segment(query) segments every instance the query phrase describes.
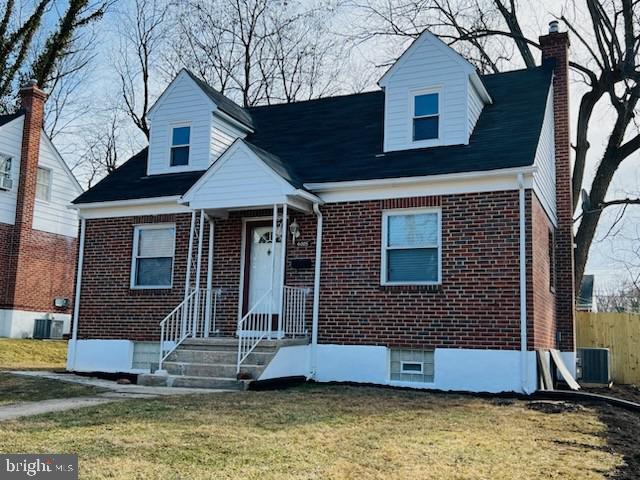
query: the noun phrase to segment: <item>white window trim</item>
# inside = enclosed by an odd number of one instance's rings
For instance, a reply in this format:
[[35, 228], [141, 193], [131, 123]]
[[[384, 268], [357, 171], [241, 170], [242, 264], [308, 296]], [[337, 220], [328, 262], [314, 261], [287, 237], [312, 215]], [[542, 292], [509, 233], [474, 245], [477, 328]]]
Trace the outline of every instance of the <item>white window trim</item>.
[[11, 155], [0, 153], [0, 157], [4, 157], [7, 161], [8, 159], [10, 163], [9, 169], [5, 171], [0, 171], [0, 177], [6, 176], [12, 184], [10, 188], [6, 189], [4, 188], [0, 188], [0, 192], [11, 192], [14, 188], [13, 183], [14, 159]]
[[[40, 169], [45, 170], [49, 172], [48, 185], [48, 194], [47, 198], [38, 198], [36, 194], [35, 199], [38, 202], [47, 204], [51, 202], [52, 198], [53, 178], [53, 169], [42, 165], [38, 165], [36, 170]], [[37, 174], [36, 172], [36, 188], [37, 186]], [[36, 190], [37, 192], [37, 187]]]
[[[133, 242], [130, 277], [130, 289], [137, 290], [146, 290], [169, 289], [173, 288], [175, 257], [176, 231], [176, 224], [170, 223], [165, 223], [163, 224], [148, 224], [134, 225], [133, 236]], [[160, 229], [166, 229], [169, 228], [173, 228], [174, 234], [173, 249], [171, 253], [172, 260], [171, 265], [171, 279], [169, 285], [136, 285], [136, 269], [138, 256], [137, 255], [139, 243], [139, 236], [138, 232], [145, 230]], [[157, 257], [147, 257], [150, 258], [159, 258]]]
[[[440, 207], [422, 207], [420, 208], [392, 209], [382, 211], [381, 246], [381, 257], [380, 280], [381, 285], [438, 285], [442, 284], [442, 212]], [[401, 216], [415, 214], [420, 214], [424, 213], [437, 213], [437, 245], [433, 246], [426, 246], [421, 248], [438, 248], [438, 277], [437, 281], [421, 281], [413, 282], [403, 281], [399, 282], [387, 280], [387, 258], [388, 218], [395, 215]]]
[[[443, 125], [443, 112], [442, 108], [443, 100], [443, 89], [441, 85], [418, 89], [409, 91], [409, 97], [408, 101], [409, 111], [408, 134], [409, 143], [413, 148], [418, 147], [429, 147], [441, 145], [443, 141], [442, 129]], [[426, 118], [436, 116], [436, 115], [421, 116], [415, 117], [415, 97], [434, 93], [438, 95], [438, 112], [437, 116], [439, 117], [438, 128], [438, 137], [433, 139], [417, 140], [413, 140], [414, 126], [414, 118]]]
[[[416, 361], [400, 361], [400, 374], [407, 374], [412, 375], [410, 374], [419, 375], [424, 375], [424, 362]], [[420, 365], [420, 369], [419, 371], [409, 370], [410, 371], [405, 370], [405, 364], [418, 364]]]
[[[189, 169], [191, 162], [191, 146], [193, 143], [192, 138], [193, 130], [191, 122], [184, 121], [180, 122], [173, 123], [169, 125], [168, 146], [169, 144], [168, 152], [168, 156], [167, 163], [168, 167], [172, 170]], [[173, 147], [185, 147], [185, 146], [189, 147], [189, 153], [186, 165], [171, 165], [171, 155]], [[184, 127], [189, 127], [189, 144], [183, 144], [173, 145], [173, 130], [177, 128], [181, 128]]]

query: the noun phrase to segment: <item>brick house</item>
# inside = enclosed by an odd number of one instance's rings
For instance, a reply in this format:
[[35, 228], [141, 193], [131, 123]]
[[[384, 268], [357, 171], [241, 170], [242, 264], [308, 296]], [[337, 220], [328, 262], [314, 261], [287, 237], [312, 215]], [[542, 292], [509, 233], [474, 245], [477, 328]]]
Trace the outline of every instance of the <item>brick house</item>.
[[75, 178], [43, 129], [44, 107], [46, 95], [34, 82], [20, 89], [21, 107], [14, 115], [0, 115], [0, 337], [31, 337], [34, 332], [34, 321], [38, 318], [51, 318], [63, 321], [63, 331], [69, 334], [71, 319], [70, 301], [72, 297], [77, 249], [78, 212], [68, 209], [69, 203], [83, 191]]
[[81, 216], [81, 239], [73, 334], [68, 361], [69, 370], [140, 373], [140, 382], [176, 385], [233, 386], [238, 378], [267, 379], [302, 376], [320, 381], [347, 381], [450, 390], [485, 391], [532, 391], [538, 387], [536, 349], [559, 349], [570, 369], [574, 370], [573, 268], [567, 66], [568, 36], [555, 28], [543, 38], [541, 67], [484, 76], [429, 32], [424, 32], [380, 79], [378, 91], [279, 105], [241, 108], [183, 69], [150, 110], [150, 145], [73, 202]]

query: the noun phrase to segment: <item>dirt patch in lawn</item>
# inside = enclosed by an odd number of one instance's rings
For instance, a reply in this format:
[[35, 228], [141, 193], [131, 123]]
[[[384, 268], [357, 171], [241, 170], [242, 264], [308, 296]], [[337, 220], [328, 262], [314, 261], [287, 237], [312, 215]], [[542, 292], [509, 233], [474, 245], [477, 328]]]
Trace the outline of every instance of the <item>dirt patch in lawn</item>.
[[67, 342], [59, 340], [8, 339], [0, 339], [0, 370], [21, 370], [34, 369], [61, 370], [66, 367]]
[[86, 478], [151, 479], [159, 478], [224, 479], [439, 479], [601, 479], [621, 465], [622, 459], [606, 445], [606, 426], [599, 420], [597, 411], [589, 408], [558, 414], [549, 414], [529, 409], [524, 401], [496, 404], [490, 400], [465, 396], [364, 387], [315, 385], [279, 391], [236, 392], [130, 401], [4, 423], [0, 433], [0, 452], [35, 451], [78, 452], [81, 467]]
[[639, 442], [640, 422], [640, 414], [628, 411], [620, 408], [607, 406], [600, 406], [598, 409], [600, 419], [607, 427], [604, 433], [607, 440], [607, 446], [615, 453], [622, 456], [625, 464], [619, 467], [616, 472], [611, 474], [609, 478], [620, 480], [638, 480], [640, 477], [640, 446]]
[[88, 386], [53, 380], [15, 375], [0, 372], [0, 406], [29, 401], [37, 401], [51, 399], [94, 395], [105, 392], [107, 390], [91, 386]]

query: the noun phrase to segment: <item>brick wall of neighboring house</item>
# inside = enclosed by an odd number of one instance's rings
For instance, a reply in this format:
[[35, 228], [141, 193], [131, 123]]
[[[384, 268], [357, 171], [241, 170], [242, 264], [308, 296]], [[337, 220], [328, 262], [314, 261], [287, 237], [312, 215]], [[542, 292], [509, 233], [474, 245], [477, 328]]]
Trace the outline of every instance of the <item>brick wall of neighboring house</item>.
[[4, 308], [3, 305], [8, 305], [9, 283], [9, 268], [7, 268], [9, 264], [11, 247], [13, 235], [13, 226], [8, 224], [0, 223], [0, 265], [6, 266], [0, 272], [0, 308]]
[[40, 143], [46, 94], [33, 84], [21, 89], [22, 104], [25, 114], [21, 152], [20, 171], [17, 194], [15, 221], [14, 225], [0, 225], [0, 262], [6, 266], [0, 281], [0, 308], [35, 311], [70, 313], [72, 308], [54, 309], [53, 302], [56, 297], [72, 299], [77, 243], [75, 238], [39, 231], [32, 228], [34, 211], [37, 171], [40, 149]]
[[552, 266], [551, 259], [553, 255], [554, 228], [535, 193], [530, 195], [528, 200], [531, 207], [531, 218], [533, 233], [529, 238], [527, 248], [532, 254], [532, 267], [529, 278], [529, 304], [533, 314], [530, 332], [533, 336], [529, 340], [530, 347], [539, 348], [556, 348], [555, 283], [552, 278]]
[[[430, 348], [436, 347], [518, 349], [520, 345], [519, 320], [519, 236], [518, 191], [509, 191], [407, 199], [329, 204], [322, 206], [324, 217], [319, 331], [321, 343], [368, 344]], [[190, 216], [183, 214], [87, 220], [79, 332], [79, 338], [125, 338], [137, 340], [158, 340], [160, 320], [182, 301]], [[382, 211], [388, 209], [439, 205], [442, 209], [443, 258], [443, 285], [438, 287], [380, 286]], [[134, 224], [173, 222], [178, 226], [173, 288], [169, 290], [131, 290], [129, 285]], [[217, 220], [215, 229], [213, 287], [223, 289], [216, 325], [226, 335], [235, 333], [238, 311], [241, 256], [242, 217], [270, 216], [269, 211], [233, 212], [226, 220]], [[301, 235], [295, 246], [288, 237], [286, 284], [292, 286], [313, 287], [316, 223], [315, 216], [292, 213], [300, 225]], [[297, 269], [292, 267], [292, 259], [310, 259], [312, 264]], [[205, 286], [206, 258], [204, 258], [201, 283]], [[548, 240], [545, 232], [543, 239], [532, 243], [538, 247]], [[530, 323], [535, 299], [530, 295]], [[529, 262], [538, 255], [529, 247]], [[311, 299], [309, 295], [308, 316], [311, 320]], [[530, 220], [528, 245], [532, 245]], [[530, 345], [535, 341], [531, 326]], [[540, 206], [534, 201], [534, 211]]]
[[556, 234], [556, 256], [557, 260], [556, 305], [558, 328], [561, 337], [558, 347], [564, 351], [572, 351], [575, 347], [575, 323], [574, 318], [575, 302], [573, 232], [573, 209], [571, 169], [568, 59], [569, 37], [566, 33], [551, 33], [539, 39], [542, 50], [543, 62], [553, 58], [555, 65], [553, 85], [554, 91], [555, 148], [557, 205], [558, 228]]

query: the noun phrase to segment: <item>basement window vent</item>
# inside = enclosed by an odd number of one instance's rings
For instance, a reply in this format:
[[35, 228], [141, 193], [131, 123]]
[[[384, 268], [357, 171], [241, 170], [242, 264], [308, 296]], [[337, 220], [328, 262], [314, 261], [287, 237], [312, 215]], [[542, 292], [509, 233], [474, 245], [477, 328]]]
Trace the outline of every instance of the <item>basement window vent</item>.
[[434, 352], [425, 350], [391, 349], [390, 360], [390, 380], [393, 381], [423, 383], [433, 383], [434, 379]]

